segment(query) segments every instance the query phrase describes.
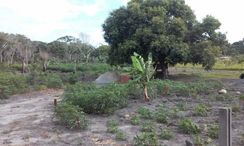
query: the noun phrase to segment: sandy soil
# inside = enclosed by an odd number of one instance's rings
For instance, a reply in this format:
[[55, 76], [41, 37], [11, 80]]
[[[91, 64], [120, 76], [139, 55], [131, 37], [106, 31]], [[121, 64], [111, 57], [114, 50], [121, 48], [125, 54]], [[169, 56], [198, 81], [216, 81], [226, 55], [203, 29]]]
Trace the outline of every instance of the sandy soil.
[[[127, 108], [116, 111], [114, 115], [110, 116], [119, 120], [120, 121], [119, 128], [121, 130], [126, 134], [127, 140], [123, 142], [115, 141], [115, 136], [106, 132], [106, 122], [109, 118], [106, 116], [89, 116], [90, 123], [87, 131], [74, 131], [66, 129], [56, 123], [53, 113], [54, 106], [53, 103], [54, 97], [59, 99], [63, 91], [61, 90], [48, 90], [46, 91], [34, 92], [27, 94], [17, 95], [13, 96], [0, 105], [0, 145], [3, 146], [67, 146], [80, 146], [78, 145], [87, 146], [110, 146], [131, 145], [133, 138], [139, 131], [139, 127], [131, 125], [129, 121], [125, 116], [127, 114], [131, 115], [134, 114], [139, 106], [145, 106], [151, 109], [155, 109], [159, 104], [164, 103], [168, 107], [174, 106], [179, 102], [185, 101], [189, 102], [189, 111], [185, 113], [185, 116], [191, 116], [191, 110], [195, 103], [207, 102], [210, 103], [213, 108], [222, 105], [222, 103], [211, 103], [207, 100], [195, 100], [188, 98], [170, 97], [156, 99], [149, 103], [145, 103], [140, 100], [131, 101]], [[242, 145], [240, 141], [242, 132], [244, 134], [244, 112], [243, 110], [238, 113], [233, 115], [233, 146], [240, 146]], [[183, 146], [185, 145], [184, 141], [190, 138], [189, 135], [179, 134], [177, 131], [176, 126], [172, 126], [172, 130], [175, 134], [173, 139], [169, 141], [160, 141], [163, 145], [172, 146]], [[237, 91], [244, 93], [244, 80], [230, 79], [224, 81], [227, 89], [234, 94]], [[202, 126], [207, 123], [216, 122], [217, 118], [217, 112], [213, 110], [210, 116], [205, 118], [197, 117], [193, 118], [193, 120]], [[172, 125], [177, 121], [172, 120]], [[157, 125], [163, 127], [166, 125]]]

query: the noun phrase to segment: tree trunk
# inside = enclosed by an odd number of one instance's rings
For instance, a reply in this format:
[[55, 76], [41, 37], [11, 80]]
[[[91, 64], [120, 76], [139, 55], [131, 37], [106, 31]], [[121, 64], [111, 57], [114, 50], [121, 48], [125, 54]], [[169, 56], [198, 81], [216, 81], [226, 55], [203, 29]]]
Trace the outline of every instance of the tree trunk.
[[22, 73], [25, 73], [25, 68], [26, 64], [25, 66], [25, 60], [22, 60]]
[[159, 62], [153, 66], [157, 67], [156, 68], [156, 71], [155, 78], [164, 79], [168, 78], [168, 73], [169, 75], [168, 68], [168, 63], [160, 62]]
[[46, 72], [47, 68], [47, 64], [45, 60], [43, 63], [43, 72]]
[[148, 95], [147, 85], [145, 84], [143, 84], [144, 95], [144, 99], [147, 103], [150, 99]]

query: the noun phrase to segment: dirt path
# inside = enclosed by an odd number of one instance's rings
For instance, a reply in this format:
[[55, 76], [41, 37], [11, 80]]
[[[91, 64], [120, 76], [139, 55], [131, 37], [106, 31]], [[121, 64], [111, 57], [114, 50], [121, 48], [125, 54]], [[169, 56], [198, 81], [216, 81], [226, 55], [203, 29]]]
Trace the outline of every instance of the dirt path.
[[61, 95], [63, 91], [61, 90], [56, 91], [52, 90], [46, 90], [48, 91], [34, 92], [28, 94], [18, 95], [13, 96], [9, 99], [5, 101], [6, 103], [0, 105], [0, 145], [9, 145], [14, 146], [21, 145], [19, 146], [26, 145], [38, 145], [41, 141], [42, 145], [48, 143], [54, 140], [56, 135], [57, 131], [53, 128], [54, 126], [52, 122], [53, 112], [53, 100], [55, 96]]

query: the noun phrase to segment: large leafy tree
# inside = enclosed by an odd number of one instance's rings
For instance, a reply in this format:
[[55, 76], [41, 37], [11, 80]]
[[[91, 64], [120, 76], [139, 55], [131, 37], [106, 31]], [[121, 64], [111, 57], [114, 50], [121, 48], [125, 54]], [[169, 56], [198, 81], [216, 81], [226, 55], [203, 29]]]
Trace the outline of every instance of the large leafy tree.
[[[130, 63], [130, 57], [134, 51], [146, 58], [150, 51], [152, 52], [154, 64], [160, 77], [165, 77], [169, 65], [174, 65], [178, 63], [187, 63], [191, 62], [200, 64], [209, 69], [214, 63], [214, 57], [218, 52], [219, 48], [218, 45], [224, 38], [215, 31], [220, 27], [220, 22], [211, 16], [207, 16], [202, 23], [197, 21], [193, 12], [189, 6], [185, 4], [184, 0], [131, 0], [126, 7], [122, 7], [112, 12], [103, 25], [103, 28], [105, 32], [104, 37], [106, 41], [110, 44], [111, 48], [109, 55], [109, 60], [111, 64]], [[211, 63], [207, 58], [211, 57]]]

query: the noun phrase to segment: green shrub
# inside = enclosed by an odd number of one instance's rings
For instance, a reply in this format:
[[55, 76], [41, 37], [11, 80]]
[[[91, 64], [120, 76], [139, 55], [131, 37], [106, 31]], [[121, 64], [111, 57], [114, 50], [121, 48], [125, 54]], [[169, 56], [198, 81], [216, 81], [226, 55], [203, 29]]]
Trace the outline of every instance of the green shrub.
[[47, 86], [43, 85], [37, 85], [34, 87], [36, 91], [37, 89], [38, 91], [42, 90], [46, 90], [47, 88]]
[[158, 143], [158, 137], [156, 133], [157, 132], [144, 132], [140, 133], [134, 137], [133, 141], [133, 145], [136, 146], [156, 146], [160, 145]]
[[152, 114], [150, 110], [147, 108], [143, 107], [139, 107], [137, 110], [138, 115], [139, 114], [141, 118], [147, 119], [151, 119], [152, 118]]
[[154, 123], [150, 122], [146, 122], [142, 124], [141, 129], [142, 132], [153, 132], [157, 129], [154, 128], [156, 127]]
[[180, 111], [186, 111], [187, 109], [187, 102], [180, 102], [176, 104], [177, 109]]
[[140, 117], [137, 115], [135, 115], [131, 117], [130, 121], [132, 125], [139, 125], [140, 123]]
[[198, 104], [200, 105], [196, 105], [194, 109], [194, 113], [192, 113], [196, 116], [202, 116], [203, 117], [208, 115], [209, 108], [205, 105], [203, 104]]
[[127, 95], [126, 88], [124, 85], [120, 84], [112, 84], [105, 86], [99, 87], [93, 84], [84, 85], [80, 84], [77, 84], [69, 86], [65, 89], [64, 96], [64, 100], [65, 100], [75, 105], [76, 105], [80, 106], [83, 110], [85, 112], [90, 114], [91, 113], [98, 114], [111, 113], [118, 109], [126, 106], [127, 105], [127, 101], [126, 97]]
[[167, 128], [163, 129], [162, 128], [159, 134], [159, 138], [166, 140], [170, 140], [173, 136], [172, 132]]
[[61, 124], [63, 124], [67, 127], [71, 129], [77, 128], [80, 129], [86, 129], [88, 125], [88, 121], [83, 111], [79, 107], [66, 103], [59, 103], [55, 108], [55, 114]]
[[240, 100], [244, 101], [244, 94], [241, 94], [239, 98]]
[[75, 72], [76, 71], [75, 64], [70, 64], [66, 63], [68, 64], [58, 63], [54, 63], [56, 64], [52, 64], [48, 65], [47, 70], [57, 71], [64, 72]]
[[118, 132], [118, 122], [117, 121], [113, 119], [110, 119], [108, 120], [106, 126], [107, 124], [107, 132], [111, 133], [115, 133]]
[[213, 139], [217, 139], [218, 137], [219, 126], [217, 125], [208, 125], [207, 129], [207, 133], [208, 137], [212, 138]]
[[117, 131], [115, 136], [116, 140], [122, 141], [126, 140], [126, 138], [123, 132], [119, 130]]
[[95, 74], [104, 73], [110, 71], [112, 71], [112, 67], [108, 64], [97, 63], [95, 64], [81, 64], [77, 66], [77, 70], [83, 72], [93, 72]]
[[8, 72], [1, 72], [0, 75], [0, 98], [6, 98], [8, 96], [13, 94], [25, 92], [27, 90], [28, 86], [26, 77], [22, 75], [16, 75], [12, 73]]
[[162, 123], [167, 123], [168, 119], [168, 111], [162, 106], [164, 105], [159, 105], [161, 106], [157, 109], [156, 110], [154, 114], [154, 117], [157, 122]]
[[48, 88], [62, 88], [63, 86], [62, 80], [61, 79], [58, 75], [52, 74], [53, 75], [48, 75], [46, 78], [46, 84]]
[[196, 134], [200, 133], [200, 129], [199, 129], [198, 125], [197, 125], [194, 123], [193, 122], [191, 119], [186, 119], [188, 118], [181, 120], [179, 123], [179, 129], [182, 133], [189, 134]]

